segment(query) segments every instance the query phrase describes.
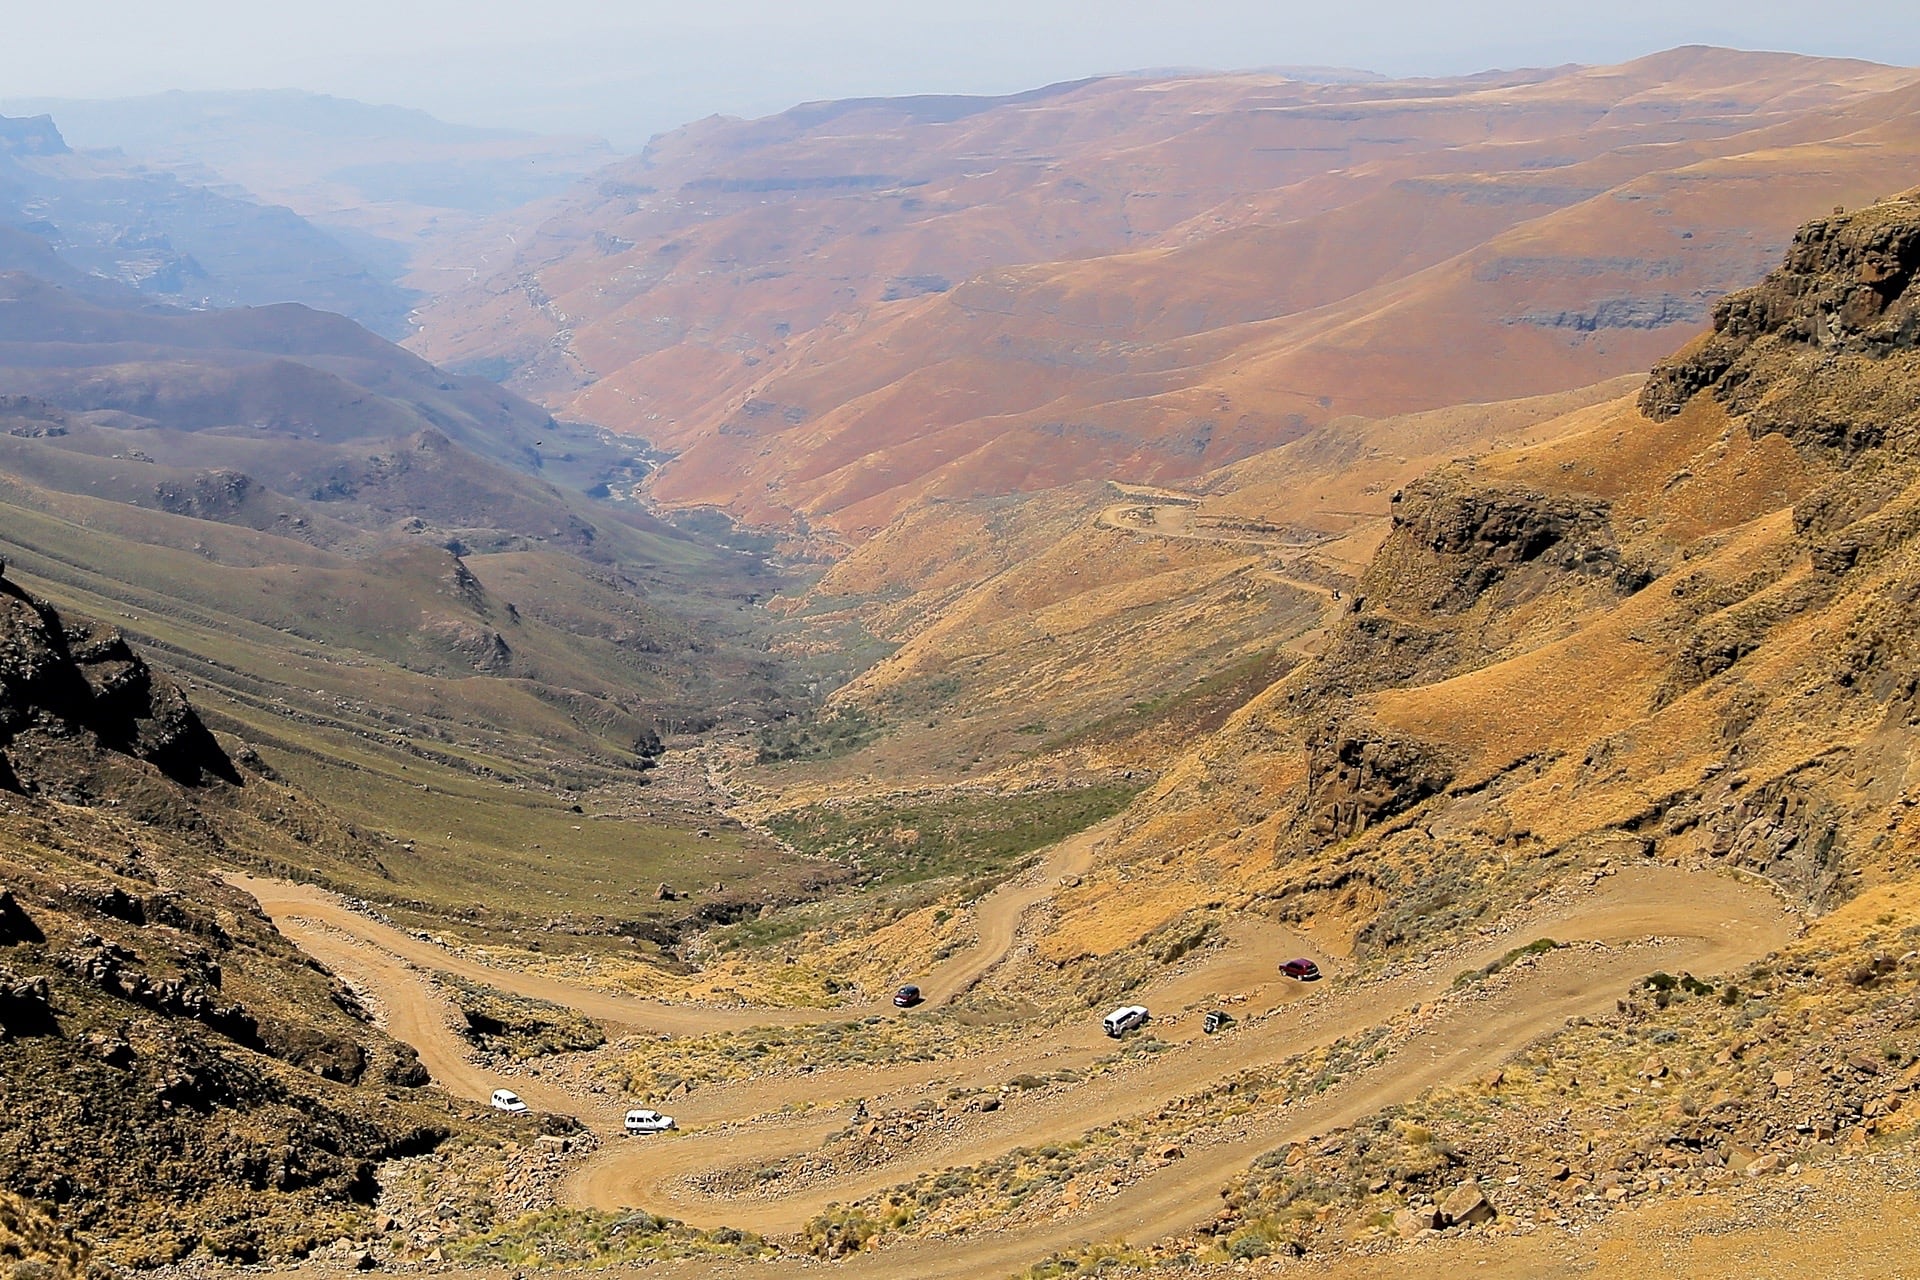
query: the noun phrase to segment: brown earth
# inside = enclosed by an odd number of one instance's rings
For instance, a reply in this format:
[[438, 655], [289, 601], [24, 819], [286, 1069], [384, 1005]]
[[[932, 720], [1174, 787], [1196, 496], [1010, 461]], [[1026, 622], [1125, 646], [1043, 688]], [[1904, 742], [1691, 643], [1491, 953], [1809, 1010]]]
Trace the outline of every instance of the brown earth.
[[855, 543], [932, 499], [1023, 492], [1090, 477], [1175, 482], [1285, 442], [1345, 413], [1375, 416], [1546, 392], [1642, 369], [1703, 323], [1712, 297], [1756, 275], [1806, 216], [1902, 187], [1913, 158], [1909, 73], [1853, 63], [1686, 48], [1616, 67], [1411, 83], [1315, 85], [1257, 76], [1095, 81], [1006, 100], [909, 100], [816, 105], [758, 122], [706, 122], [661, 140], [525, 238], [516, 260], [428, 307], [415, 346], [438, 361], [503, 357], [519, 366], [514, 383], [558, 410], [644, 437], [674, 455], [648, 487], [668, 505], [717, 504], [751, 520], [784, 524], [792, 512]]
[[[257, 823], [264, 780], [243, 775], [174, 682], [150, 667], [113, 628], [63, 615], [0, 576], [0, 1059], [7, 1123], [0, 1127], [0, 1253], [16, 1276], [71, 1272], [87, 1251], [67, 1238], [76, 1231], [102, 1262], [155, 1266], [196, 1250], [233, 1261], [301, 1253], [363, 1212], [376, 1160], [434, 1148], [461, 1123], [417, 1090], [426, 1081], [413, 1052], [373, 1029], [351, 997], [278, 935], [250, 903], [201, 869], [236, 837], [260, 857], [302, 850], [337, 855], [345, 833], [290, 795], [278, 822]], [[18, 1208], [16, 1194], [53, 1206], [54, 1217]]]
[[[567, 1195], [599, 1208], [644, 1207], [706, 1224], [786, 1236], [799, 1231], [827, 1200], [867, 1196], [927, 1168], [949, 1167], [1054, 1137], [1065, 1140], [1121, 1115], [1147, 1110], [1254, 1064], [1321, 1045], [1446, 994], [1455, 964], [1482, 962], [1509, 946], [1497, 938], [1396, 980], [1316, 989], [1274, 981], [1276, 960], [1310, 948], [1283, 929], [1247, 934], [1180, 979], [1148, 987], [1143, 997], [1177, 1028], [1152, 1064], [1103, 1076], [1035, 1104], [1010, 1103], [996, 1115], [972, 1117], [968, 1133], [924, 1144], [865, 1173], [809, 1185], [801, 1195], [716, 1200], [688, 1190], [686, 1176], [720, 1168], [756, 1168], [796, 1157], [849, 1125], [841, 1109], [860, 1097], [879, 1109], [943, 1086], [997, 1084], [1025, 1071], [1089, 1065], [1105, 1042], [1087, 1019], [1043, 1031], [1031, 1049], [893, 1068], [878, 1095], [870, 1073], [827, 1070], [795, 1080], [717, 1086], [673, 1104], [685, 1132], [670, 1139], [616, 1142], [572, 1179]], [[1468, 1079], [1574, 1015], [1603, 1009], [1637, 976], [1662, 965], [1716, 973], [1771, 951], [1792, 935], [1792, 921], [1767, 893], [1717, 877], [1649, 868], [1626, 872], [1601, 890], [1503, 922], [1502, 937], [1590, 938], [1608, 945], [1544, 965], [1493, 1001], [1456, 1004], [1425, 1020], [1405, 1044], [1366, 1075], [1317, 1100], [1288, 1107], [1233, 1135], [1215, 1134], [1192, 1146], [1188, 1158], [1063, 1226], [973, 1240], [945, 1274], [978, 1274], [981, 1266], [1013, 1265], [1088, 1237], [1149, 1238], [1191, 1226], [1205, 1213], [1213, 1188], [1251, 1157], [1296, 1135], [1324, 1132], [1444, 1081]], [[478, 1099], [506, 1079], [475, 1071], [443, 999], [431, 993], [410, 960], [660, 1033], [770, 1022], [769, 1011], [682, 1009], [624, 1000], [456, 958], [300, 888], [247, 881], [267, 909], [305, 947], [368, 988], [391, 1033], [414, 1042], [438, 1082]], [[1015, 939], [1002, 929], [1048, 895], [1058, 876], [1083, 865], [1088, 836], [1061, 849], [1024, 885], [1011, 885], [982, 903], [978, 946], [929, 976], [925, 987], [936, 1000], [1004, 960]], [[515, 1079], [508, 1082], [537, 1106], [587, 1110], [595, 1127], [615, 1136], [622, 1104]], [[1240, 1030], [1221, 1041], [1199, 1035], [1193, 1008], [1257, 982]], [[882, 1269], [929, 1264], [912, 1248], [875, 1257]], [[775, 1113], [801, 1099], [835, 1113], [815, 1120], [813, 1108], [785, 1120]]]

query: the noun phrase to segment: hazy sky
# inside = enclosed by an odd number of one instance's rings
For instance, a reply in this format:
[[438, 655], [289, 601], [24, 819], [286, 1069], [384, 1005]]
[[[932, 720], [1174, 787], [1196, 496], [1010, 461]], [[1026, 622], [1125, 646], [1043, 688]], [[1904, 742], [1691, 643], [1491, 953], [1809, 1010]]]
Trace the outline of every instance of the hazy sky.
[[1510, 66], [1614, 61], [1682, 43], [1710, 43], [1920, 63], [1920, 16], [1908, 0], [1342, 0], [939, 0], [267, 0], [5, 0], [4, 40], [0, 40], [0, 97], [107, 97], [165, 90], [298, 87], [417, 107], [460, 121], [601, 134], [631, 146], [658, 130], [710, 113], [763, 114], [808, 99], [913, 92], [1003, 92], [1110, 71], [1166, 66], [1345, 65], [1398, 74], [1443, 74]]

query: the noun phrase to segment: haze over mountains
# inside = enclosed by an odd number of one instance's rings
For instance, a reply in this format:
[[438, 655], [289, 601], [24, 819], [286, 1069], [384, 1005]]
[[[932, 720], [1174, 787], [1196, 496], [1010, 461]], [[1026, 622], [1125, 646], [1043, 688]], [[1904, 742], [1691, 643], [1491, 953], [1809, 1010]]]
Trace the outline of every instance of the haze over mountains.
[[[1753, 1275], [1789, 1196], [1861, 1244], [1822, 1274], [1868, 1277], [1920, 1249], [1906, 1201], [1920, 1145], [1920, 825], [1912, 792], [1920, 583], [1920, 71], [1835, 59], [1685, 47], [1628, 63], [1417, 80], [1173, 71], [1058, 84], [1010, 96], [859, 99], [685, 125], [634, 156], [306, 94], [188, 95], [54, 107], [82, 122], [0, 117], [0, 1086], [0, 1260], [17, 1280], [77, 1280], [89, 1266], [276, 1264], [300, 1271], [673, 1267], [692, 1276], [1236, 1275], [1308, 1265], [1333, 1276], [1564, 1270]], [[1101, 1028], [1117, 1003], [1151, 1008], [1143, 1028]]]
[[195, 307], [248, 305], [296, 300], [338, 311], [395, 335], [402, 331], [411, 296], [390, 279], [383, 279], [331, 237], [284, 208], [265, 206], [114, 157], [74, 153], [49, 117], [0, 118], [0, 265], [77, 283], [102, 280], [149, 297]]
[[140, 162], [213, 187], [236, 187], [252, 200], [286, 206], [349, 243], [383, 268], [405, 266], [426, 243], [459, 235], [486, 218], [558, 193], [614, 157], [604, 140], [556, 137], [447, 123], [421, 111], [287, 90], [280, 91], [171, 93], [119, 99], [0, 99], [0, 112], [52, 116], [72, 146], [90, 150], [115, 149]]

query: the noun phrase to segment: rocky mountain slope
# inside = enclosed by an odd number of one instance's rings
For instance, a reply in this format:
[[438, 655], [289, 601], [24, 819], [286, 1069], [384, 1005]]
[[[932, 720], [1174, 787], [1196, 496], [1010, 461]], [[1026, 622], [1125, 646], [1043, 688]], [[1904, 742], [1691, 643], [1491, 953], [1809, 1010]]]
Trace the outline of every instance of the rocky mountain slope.
[[[175, 683], [151, 669], [112, 628], [68, 618], [0, 576], [0, 944], [0, 1067], [9, 1118], [0, 1133], [0, 1177], [10, 1196], [0, 1207], [0, 1249], [20, 1260], [68, 1270], [84, 1256], [65, 1234], [79, 1229], [111, 1261], [157, 1263], [196, 1248], [241, 1261], [266, 1252], [304, 1251], [363, 1216], [377, 1160], [429, 1149], [463, 1124], [413, 1092], [427, 1080], [412, 1052], [381, 1035], [349, 992], [284, 942], [251, 902], [209, 874], [238, 837], [248, 859], [309, 844], [352, 848], [357, 841], [335, 823], [308, 829], [262, 817], [276, 807], [315, 820], [310, 802], [238, 767], [197, 716]], [[22, 1195], [58, 1211], [58, 1230], [10, 1198]]]
[[649, 487], [668, 504], [719, 504], [750, 519], [783, 524], [791, 513], [855, 542], [924, 500], [1029, 491], [1087, 478], [1173, 483], [1297, 437], [1343, 414], [1378, 416], [1555, 391], [1643, 369], [1704, 321], [1712, 298], [1761, 272], [1807, 215], [1903, 186], [1914, 150], [1908, 73], [1856, 64], [1690, 48], [1615, 67], [1431, 82], [1316, 85], [1259, 76], [1096, 81], [1003, 100], [932, 99], [812, 105], [760, 122], [707, 122], [658, 141], [529, 236], [513, 262], [426, 308], [416, 346], [434, 359], [488, 368], [557, 409], [643, 436], [675, 454]]
[[[1821, 180], [1877, 184], [1911, 153], [1902, 75], [1851, 64], [1673, 54], [1644, 66], [1425, 87], [1315, 87], [1312, 101], [1200, 113], [1190, 95], [1310, 92], [1248, 81], [1160, 84], [1140, 157], [1166, 122], [1250, 130], [1249, 116], [1367, 128], [1406, 116], [1439, 134], [1274, 190], [1342, 210], [1347, 179], [1418, 191], [1438, 180], [1420, 167], [1447, 152], [1460, 210], [1495, 210], [1461, 247], [1358, 294], [1101, 320], [1154, 349], [1044, 362], [1102, 382], [1079, 424], [1159, 421], [1165, 387], [1358, 387], [1211, 435], [1170, 471], [1123, 437], [1065, 431], [1016, 484], [892, 482], [858, 432], [819, 437], [847, 457], [767, 491], [766, 470], [728, 470], [818, 421], [800, 399], [747, 399], [649, 481], [652, 460], [299, 308], [184, 316], [10, 276], [0, 294], [0, 1073], [28, 1124], [0, 1129], [0, 1178], [58, 1213], [0, 1202], [0, 1256], [76, 1269], [82, 1228], [106, 1257], [239, 1261], [356, 1235], [382, 1178], [378, 1164], [475, 1134], [416, 1064], [209, 867], [378, 888], [382, 916], [314, 894], [302, 920], [343, 971], [356, 949], [393, 992], [439, 1008], [422, 954], [497, 981], [693, 1029], [673, 1049], [613, 1044], [629, 1088], [669, 1088], [687, 1131], [670, 1186], [650, 1148], [607, 1184], [745, 1215], [707, 1241], [759, 1250], [763, 1227], [823, 1256], [927, 1237], [956, 1275], [955, 1232], [1004, 1230], [999, 1256], [1078, 1236], [1077, 1214], [1148, 1208], [1171, 1235], [1040, 1263], [1043, 1276], [1109, 1265], [1244, 1268], [1271, 1255], [1386, 1248], [1387, 1237], [1594, 1220], [1616, 1208], [1901, 1147], [1920, 1085], [1920, 841], [1908, 774], [1920, 673], [1908, 607], [1920, 591], [1920, 193], [1807, 223], [1760, 286], [1707, 311], [1713, 329], [1639, 378], [1461, 407], [1451, 378], [1522, 390], [1611, 364], [1687, 324], [1716, 271], [1731, 271]], [[1108, 94], [1151, 116], [1138, 82], [1061, 88], [1015, 102], [934, 100], [805, 110], [756, 127], [825, 158], [818, 170], [743, 169], [681, 193], [737, 203], [726, 236], [763, 228], [764, 209], [912, 199], [847, 169], [874, 119], [916, 142], [1009, 129], [1031, 144]], [[729, 475], [769, 516], [839, 519], [854, 546], [816, 585], [776, 599], [776, 634], [750, 609], [786, 583], [759, 558], [650, 518], [620, 495]], [[1027, 361], [1017, 339], [1032, 278], [1057, 281], [1113, 254], [1037, 268], [977, 330], [933, 321], [990, 278], [878, 302], [868, 320], [825, 303], [754, 395], [817, 378], [850, 345], [938, 332]], [[410, 1221], [462, 1224], [464, 1256], [518, 1264], [551, 1241], [581, 1261], [657, 1246], [619, 1238], [586, 1212], [497, 1220], [434, 1204], [446, 1165], [413, 1163], [394, 1182]], [[805, 679], [887, 650], [814, 721], [656, 768], [662, 742], [802, 706]], [[1161, 1014], [1168, 1036], [1109, 1047], [1089, 1016], [1136, 991], [1186, 1015], [1260, 990], [1222, 1037]], [[913, 396], [1029, 394], [963, 363], [871, 366], [918, 422]], [[1127, 265], [1151, 276], [1231, 238], [1193, 228], [1245, 194], [1204, 192]], [[616, 1125], [625, 1100], [592, 1067], [528, 1070], [528, 1094]], [[1540, 173], [1616, 179], [1535, 217], [1511, 194]], [[824, 1027], [909, 975], [935, 1007]], [[789, 1000], [808, 1009], [652, 1005], [603, 989], [609, 974], [683, 1000]], [[1623, 265], [1596, 245], [1715, 239], [1710, 254]], [[753, 799], [785, 845], [726, 821], [712, 771]], [[1275, 976], [1296, 947], [1324, 957], [1330, 1001]], [[1278, 196], [1240, 229], [1291, 235], [1313, 220]], [[803, 1202], [835, 1160], [871, 1160], [824, 1209]], [[1397, 353], [1433, 389], [1353, 377]], [[1523, 338], [1486, 352], [1465, 338], [1500, 313]], [[513, 1205], [562, 1194], [558, 1151]], [[900, 1073], [899, 1109], [869, 1115], [863, 1092]], [[1049, 840], [1036, 875], [981, 895]], [[619, 1220], [638, 1240], [673, 1226], [650, 1212]], [[868, 1055], [813, 1072], [828, 1039]], [[979, 151], [929, 152], [978, 181]], [[160, 676], [135, 651], [150, 645], [192, 686]]]
[[[1712, 331], [1656, 367], [1643, 386], [1552, 417], [1504, 411], [1507, 442], [1397, 482], [1387, 517], [1327, 605], [1322, 631], [1272, 683], [1204, 722], [1167, 702], [1134, 708], [1134, 739], [1038, 741], [1000, 777], [1073, 769], [1098, 750], [1163, 772], [1109, 830], [1091, 865], [1061, 879], [1016, 957], [968, 996], [1096, 1013], [1138, 990], [1171, 1002], [1188, 954], [1241, 955], [1250, 937], [1326, 957], [1339, 992], [1425, 982], [1441, 990], [1312, 1050], [1197, 1088], [1134, 1120], [1114, 1119], [978, 1164], [939, 1170], [822, 1213], [808, 1228], [829, 1253], [891, 1247], [1011, 1218], [1035, 1223], [1146, 1190], [1178, 1158], [1172, 1139], [1322, 1109], [1341, 1118], [1266, 1151], [1224, 1187], [1200, 1230], [1066, 1251], [1036, 1266], [1036, 1276], [1117, 1265], [1239, 1267], [1268, 1256], [1371, 1254], [1438, 1230], [1492, 1239], [1785, 1175], [1876, 1177], [1868, 1160], [1892, 1161], [1890, 1195], [1910, 1172], [1920, 1060], [1920, 839], [1911, 792], [1916, 674], [1904, 618], [1916, 569], [1920, 462], [1908, 437], [1920, 381], [1920, 192], [1810, 222], [1766, 281], [1715, 304]], [[1065, 557], [1114, 584], [1135, 561], [1133, 628], [1217, 620], [1229, 640], [1246, 635], [1203, 573], [1152, 600], [1147, 546], [1188, 536], [1229, 564], [1235, 540], [1274, 532], [1225, 522], [1196, 531], [1194, 511], [1226, 512], [1236, 474], [1253, 497], [1280, 472], [1252, 461], [1211, 477], [1205, 495], [1133, 489], [1044, 531], [983, 590], [957, 596], [972, 635], [1019, 635], [1028, 591], [1058, 580], [1019, 563]], [[1362, 1108], [1342, 1086], [1431, 1070], [1480, 1036], [1498, 1039], [1522, 986], [1604, 963], [1627, 973], [1609, 1010], [1535, 1026], [1474, 1073]], [[1763, 888], [1767, 946], [1656, 971], [1660, 946], [1733, 917], [1706, 900], [1645, 938], [1654, 885]], [[963, 721], [992, 700], [935, 617], [898, 655], [951, 661], [945, 688], [973, 691], [930, 714]], [[1619, 941], [1569, 944], [1554, 923], [1606, 896], [1620, 904]], [[893, 750], [885, 733], [844, 764], [855, 787]], [[1027, 694], [1076, 682], [1067, 662], [1022, 686], [1020, 713], [1048, 704]], [[1402, 462], [1358, 450], [1352, 482], [1377, 483]], [[1068, 648], [1095, 687], [1123, 654]], [[1320, 446], [1392, 439], [1378, 424], [1348, 424]], [[911, 686], [882, 666], [846, 700]], [[891, 926], [904, 938], [938, 925], [945, 904]], [[1334, 541], [1285, 553], [1330, 568]], [[917, 717], [890, 729], [893, 744], [919, 739]], [[1226, 978], [1185, 1013], [1231, 997]], [[881, 939], [838, 944], [884, 960]]]
[[[1241, 834], [1211, 855], [1270, 868], [1277, 900], [1347, 918], [1361, 947], [1391, 953], [1410, 919], [1461, 918], [1536, 859], [1583, 858], [1611, 844], [1649, 857], [1719, 859], [1761, 872], [1813, 910], [1910, 871], [1902, 851], [1908, 741], [1905, 652], [1897, 620], [1909, 558], [1902, 515], [1915, 474], [1903, 433], [1917, 385], [1908, 286], [1920, 206], [1906, 197], [1809, 224], [1769, 281], [1716, 304], [1714, 332], [1656, 369], [1643, 392], [1577, 433], [1444, 468], [1396, 494], [1392, 527], [1322, 657], [1248, 707], [1219, 741], [1185, 764], [1143, 816], [1137, 838], [1161, 844], [1182, 822], [1200, 777], [1214, 781], [1213, 814], [1231, 811]], [[1376, 872], [1409, 857], [1433, 870], [1417, 892], [1389, 893]]]

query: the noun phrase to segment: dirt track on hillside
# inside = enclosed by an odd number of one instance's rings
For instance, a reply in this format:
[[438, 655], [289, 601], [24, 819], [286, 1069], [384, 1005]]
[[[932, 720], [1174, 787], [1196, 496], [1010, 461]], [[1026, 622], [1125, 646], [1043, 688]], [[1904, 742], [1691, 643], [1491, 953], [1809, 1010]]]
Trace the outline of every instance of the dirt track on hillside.
[[[731, 1225], [774, 1235], [794, 1233], [830, 1199], [846, 1203], [933, 1169], [983, 1162], [1021, 1145], [1074, 1137], [1111, 1120], [1146, 1113], [1237, 1071], [1286, 1058], [1414, 1010], [1414, 1030], [1387, 1058], [1308, 1101], [1274, 1109], [1232, 1131], [1189, 1140], [1186, 1155], [1062, 1221], [970, 1238], [964, 1249], [911, 1242], [848, 1260], [839, 1269], [858, 1274], [911, 1274], [919, 1280], [1014, 1270], [1047, 1252], [1091, 1239], [1149, 1239], [1192, 1227], [1212, 1213], [1219, 1184], [1265, 1150], [1345, 1124], [1441, 1083], [1474, 1078], [1576, 1015], [1601, 1013], [1634, 980], [1657, 968], [1715, 974], [1775, 949], [1792, 935], [1795, 922], [1766, 891], [1711, 874], [1648, 866], [1623, 872], [1571, 902], [1522, 914], [1497, 937], [1388, 980], [1346, 987], [1336, 973], [1316, 987], [1286, 983], [1273, 976], [1276, 960], [1306, 949], [1296, 936], [1265, 926], [1232, 930], [1230, 944], [1136, 997], [1157, 1011], [1154, 1032], [1171, 1046], [1153, 1058], [981, 1114], [968, 1112], [958, 1130], [917, 1142], [888, 1162], [784, 1196], [707, 1197], [685, 1181], [689, 1174], [734, 1167], [758, 1168], [808, 1152], [851, 1121], [853, 1099], [866, 1099], [875, 1113], [938, 1097], [951, 1085], [994, 1088], [1019, 1073], [1087, 1067], [1112, 1048], [1090, 1017], [964, 1057], [878, 1069], [853, 1068], [715, 1086], [674, 1102], [685, 1132], [663, 1140], [613, 1141], [566, 1184], [569, 1199], [596, 1208], [644, 1207], [702, 1225]], [[415, 1044], [437, 1082], [477, 1099], [499, 1083], [470, 1062], [446, 1001], [419, 970], [446, 970], [510, 991], [564, 1003], [611, 1023], [668, 1035], [771, 1022], [844, 1021], [867, 1010], [779, 1011], [693, 1008], [622, 997], [475, 963], [368, 918], [315, 891], [237, 878], [299, 945], [372, 992], [392, 1033]], [[990, 972], [1016, 944], [1025, 914], [1092, 856], [1096, 838], [1092, 832], [1057, 847], [1036, 872], [997, 891], [979, 907], [976, 946], [933, 971], [925, 985], [933, 1002], [945, 1001]], [[1492, 998], [1445, 1000], [1455, 973], [1539, 936], [1597, 944], [1554, 952], [1514, 974]], [[616, 1131], [622, 1100], [571, 1095], [536, 1078], [507, 1082], [537, 1107], [572, 1111], [602, 1132]], [[1202, 1001], [1234, 990], [1248, 997], [1239, 1026], [1225, 1036], [1203, 1037], [1197, 1028]]]

